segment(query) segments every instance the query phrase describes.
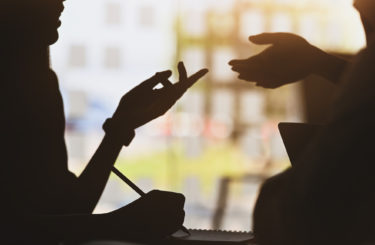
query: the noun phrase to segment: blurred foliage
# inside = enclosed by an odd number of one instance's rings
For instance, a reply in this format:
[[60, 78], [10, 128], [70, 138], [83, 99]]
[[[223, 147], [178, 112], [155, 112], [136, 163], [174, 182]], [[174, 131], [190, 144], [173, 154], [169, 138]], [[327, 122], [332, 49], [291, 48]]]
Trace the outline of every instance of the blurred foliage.
[[[213, 191], [214, 185], [218, 179], [223, 176], [242, 176], [247, 173], [253, 173], [262, 172], [265, 167], [263, 163], [256, 163], [257, 159], [251, 159], [246, 157], [234, 144], [223, 143], [206, 147], [199, 157], [187, 157], [182, 144], [176, 144], [171, 146], [169, 150], [148, 154], [144, 154], [129, 158], [120, 158], [116, 165], [119, 169], [131, 179], [135, 181], [142, 179], [152, 179], [154, 187], [161, 188], [167, 188], [170, 190], [178, 191], [182, 190], [183, 180], [193, 177], [199, 180], [202, 186], [202, 191], [207, 193]], [[276, 165], [279, 171], [288, 166], [288, 161], [286, 160], [271, 165]]]

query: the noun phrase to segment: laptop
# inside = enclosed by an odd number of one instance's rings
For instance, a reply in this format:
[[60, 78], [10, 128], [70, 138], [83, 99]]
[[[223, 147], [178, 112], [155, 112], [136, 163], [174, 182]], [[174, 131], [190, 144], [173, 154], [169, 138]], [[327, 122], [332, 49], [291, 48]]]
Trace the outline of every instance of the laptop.
[[279, 123], [278, 127], [285, 147], [289, 158], [293, 167], [295, 165], [298, 159], [303, 152], [312, 140], [323, 127], [323, 125], [314, 124], [300, 123]]

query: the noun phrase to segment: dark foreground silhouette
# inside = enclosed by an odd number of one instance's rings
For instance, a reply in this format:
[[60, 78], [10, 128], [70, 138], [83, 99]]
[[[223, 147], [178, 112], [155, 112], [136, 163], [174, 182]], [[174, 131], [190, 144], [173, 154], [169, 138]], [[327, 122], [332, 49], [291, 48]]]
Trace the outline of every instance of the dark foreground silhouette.
[[[2, 213], [0, 244], [52, 244], [59, 241], [79, 241], [101, 239], [116, 239], [120, 240], [139, 239], [155, 239], [163, 237], [179, 229], [184, 221], [184, 195], [159, 191], [153, 191], [125, 207], [106, 214], [94, 215], [92, 213], [105, 187], [112, 167], [123, 145], [129, 145], [135, 134], [133, 130], [162, 115], [184, 94], [186, 90], [206, 74], [208, 70], [202, 70], [189, 77], [182, 62], [178, 66], [180, 77], [179, 82], [172, 84], [168, 79], [172, 74], [170, 70], [158, 73], [129, 92], [122, 98], [112, 118], [105, 123], [104, 128], [106, 133], [96, 152], [81, 175], [77, 177], [67, 170], [67, 155], [64, 138], [65, 121], [62, 100], [56, 75], [49, 67], [48, 46], [57, 41], [58, 37], [59, 17], [64, 8], [62, 0], [0, 0], [0, 49], [1, 113], [1, 134], [0, 209]], [[159, 89], [153, 88], [160, 83], [165, 87]]]
[[365, 28], [368, 46], [357, 55], [353, 61], [349, 62], [325, 53], [298, 36], [286, 33], [267, 33], [251, 37], [251, 41], [257, 44], [272, 44], [264, 52], [245, 60], [234, 60], [230, 62], [233, 70], [239, 73], [239, 79], [255, 82], [259, 87], [274, 88], [298, 81], [313, 73], [324, 77], [340, 86], [336, 101], [331, 110], [329, 122], [319, 134], [315, 137], [299, 159], [295, 166], [265, 182], [261, 190], [254, 213], [254, 230], [257, 241], [263, 245], [274, 244], [303, 245], [314, 244], [364, 244], [375, 244], [375, 167], [374, 154], [375, 130], [375, 41], [374, 37], [375, 19], [375, 0], [358, 0], [355, 4], [360, 13]]

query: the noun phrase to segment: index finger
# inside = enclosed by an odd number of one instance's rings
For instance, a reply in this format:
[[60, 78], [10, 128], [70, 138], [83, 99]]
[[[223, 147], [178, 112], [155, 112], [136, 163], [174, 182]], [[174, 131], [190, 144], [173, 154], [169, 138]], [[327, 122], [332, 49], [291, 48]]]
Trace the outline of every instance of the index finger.
[[183, 89], [187, 90], [189, 88], [193, 85], [200, 79], [208, 73], [210, 71], [207, 69], [202, 69], [191, 76], [185, 81], [180, 83]]
[[289, 35], [286, 33], [282, 33], [278, 32], [276, 33], [264, 33], [252, 36], [249, 37], [249, 40], [254, 43], [260, 45], [275, 44], [279, 42]]
[[247, 59], [241, 59], [243, 60], [234, 59], [236, 60], [231, 60], [228, 64], [232, 66], [239, 65], [247, 61]]

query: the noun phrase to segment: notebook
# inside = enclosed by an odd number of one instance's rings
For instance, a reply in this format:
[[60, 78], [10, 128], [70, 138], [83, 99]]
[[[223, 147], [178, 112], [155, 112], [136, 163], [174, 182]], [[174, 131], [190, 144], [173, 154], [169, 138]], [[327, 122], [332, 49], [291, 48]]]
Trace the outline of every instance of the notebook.
[[240, 245], [248, 245], [255, 244], [251, 242], [254, 238], [253, 233], [251, 232], [221, 231], [223, 230], [207, 230], [189, 229], [190, 235], [188, 235], [180, 231], [176, 233], [169, 238], [167, 244], [181, 244], [204, 245], [212, 245], [210, 244], [225, 245], [235, 244]]

